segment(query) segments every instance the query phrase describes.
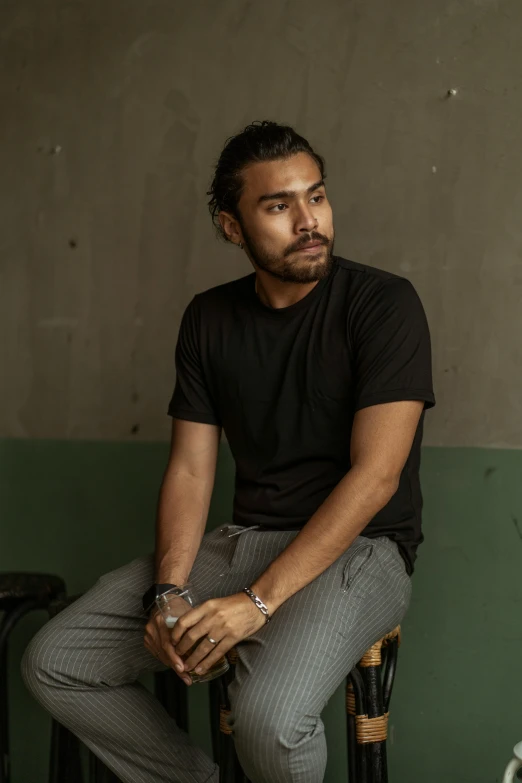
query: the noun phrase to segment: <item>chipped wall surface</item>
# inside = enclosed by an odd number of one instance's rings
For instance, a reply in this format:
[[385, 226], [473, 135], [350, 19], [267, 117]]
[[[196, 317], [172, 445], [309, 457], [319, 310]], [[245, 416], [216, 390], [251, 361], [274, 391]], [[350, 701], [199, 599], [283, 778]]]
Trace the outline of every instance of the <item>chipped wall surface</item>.
[[180, 3], [146, 0], [4, 0], [0, 9], [1, 104], [0, 319], [1, 340], [0, 435], [25, 437], [163, 439], [169, 435], [166, 408], [174, 380], [173, 354], [181, 312], [195, 292], [251, 271], [246, 255], [216, 240], [205, 203], [213, 165], [225, 140], [255, 118], [291, 122], [327, 158], [329, 194], [336, 218], [336, 253], [410, 277], [421, 295], [431, 322], [438, 407], [429, 416], [425, 442], [434, 445], [522, 446], [521, 249], [522, 245], [522, 5], [519, 0], [405, 0], [248, 2], [239, 0]]

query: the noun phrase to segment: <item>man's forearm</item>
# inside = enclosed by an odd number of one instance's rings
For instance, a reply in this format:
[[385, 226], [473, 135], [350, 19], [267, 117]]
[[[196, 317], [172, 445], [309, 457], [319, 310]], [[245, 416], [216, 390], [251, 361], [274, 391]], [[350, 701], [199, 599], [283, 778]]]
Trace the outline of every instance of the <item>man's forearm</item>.
[[391, 499], [397, 488], [397, 481], [369, 475], [366, 471], [354, 467], [347, 473], [295, 538], [252, 585], [252, 589], [266, 604], [270, 612], [274, 611], [292, 595], [310, 583], [335, 561], [346, 550], [374, 516]]
[[155, 577], [157, 583], [183, 584], [187, 581], [201, 543], [204, 534], [208, 513], [211, 491], [202, 480], [188, 474], [167, 470], [160, 493], [156, 526]]

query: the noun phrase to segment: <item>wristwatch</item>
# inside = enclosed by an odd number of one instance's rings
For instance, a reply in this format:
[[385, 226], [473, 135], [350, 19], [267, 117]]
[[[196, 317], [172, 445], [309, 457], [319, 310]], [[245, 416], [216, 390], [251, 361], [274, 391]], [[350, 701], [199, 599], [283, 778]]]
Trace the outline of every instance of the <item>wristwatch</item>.
[[167, 583], [163, 584], [153, 584], [144, 594], [142, 598], [142, 605], [145, 613], [148, 615], [154, 605], [157, 598], [169, 591], [178, 587], [177, 585]]

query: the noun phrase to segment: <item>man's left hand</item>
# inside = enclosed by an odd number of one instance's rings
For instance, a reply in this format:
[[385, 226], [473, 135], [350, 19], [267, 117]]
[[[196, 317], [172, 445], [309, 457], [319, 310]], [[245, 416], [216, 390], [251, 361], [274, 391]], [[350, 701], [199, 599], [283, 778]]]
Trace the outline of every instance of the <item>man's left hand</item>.
[[[211, 599], [181, 616], [174, 626], [171, 638], [177, 654], [183, 657], [200, 639], [201, 642], [185, 662], [185, 671], [204, 674], [236, 644], [259, 630], [265, 623], [265, 617], [245, 593], [238, 593], [222, 598]], [[208, 637], [216, 640], [217, 644], [209, 642]]]

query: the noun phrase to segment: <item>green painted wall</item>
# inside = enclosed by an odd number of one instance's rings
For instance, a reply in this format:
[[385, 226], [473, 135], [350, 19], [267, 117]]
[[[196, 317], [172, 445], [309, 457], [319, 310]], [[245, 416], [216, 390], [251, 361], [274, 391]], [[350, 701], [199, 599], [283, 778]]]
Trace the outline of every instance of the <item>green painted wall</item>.
[[[414, 602], [405, 623], [398, 679], [392, 706], [390, 753], [391, 783], [439, 783], [443, 781], [498, 782], [514, 742], [522, 738], [520, 655], [522, 651], [520, 566], [522, 554], [522, 452], [511, 450], [425, 448], [422, 471], [425, 500], [425, 540], [414, 581]], [[0, 569], [50, 571], [64, 576], [71, 592], [84, 590], [101, 574], [152, 548], [156, 496], [167, 456], [166, 444], [27, 440], [0, 440], [0, 508], [1, 514]], [[42, 612], [26, 618], [14, 633], [11, 654], [13, 783], [46, 783], [49, 719], [25, 691], [18, 672], [18, 662], [28, 640], [46, 618]], [[324, 713], [330, 750], [326, 783], [346, 783], [342, 692], [337, 692]], [[229, 451], [223, 446], [211, 512], [211, 527], [230, 518], [233, 466]], [[206, 686], [190, 689], [194, 733], [208, 749], [205, 708]]]

